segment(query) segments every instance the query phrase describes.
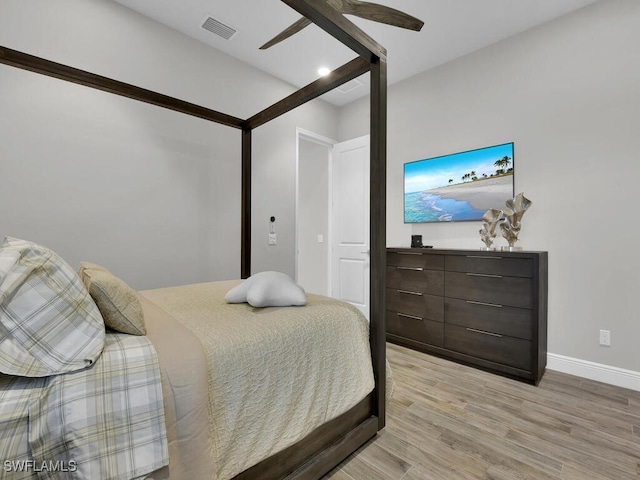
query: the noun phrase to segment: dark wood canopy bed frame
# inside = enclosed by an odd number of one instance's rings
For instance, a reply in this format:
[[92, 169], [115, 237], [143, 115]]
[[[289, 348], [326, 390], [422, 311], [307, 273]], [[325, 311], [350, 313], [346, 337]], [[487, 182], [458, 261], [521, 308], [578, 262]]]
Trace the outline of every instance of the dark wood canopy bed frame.
[[251, 273], [251, 202], [252, 130], [367, 72], [371, 79], [370, 102], [370, 300], [370, 344], [375, 384], [373, 392], [351, 410], [318, 428], [303, 440], [238, 475], [236, 479], [256, 479], [293, 478], [316, 479], [323, 476], [376, 434], [385, 424], [385, 277], [384, 270], [386, 263], [386, 108], [387, 80], [386, 50], [325, 2], [309, 0], [281, 0], [357, 53], [358, 57], [251, 117], [242, 119], [145, 89], [0, 46], [0, 63], [31, 71], [169, 109], [241, 130], [242, 182], [241, 221], [241, 278], [247, 278]]

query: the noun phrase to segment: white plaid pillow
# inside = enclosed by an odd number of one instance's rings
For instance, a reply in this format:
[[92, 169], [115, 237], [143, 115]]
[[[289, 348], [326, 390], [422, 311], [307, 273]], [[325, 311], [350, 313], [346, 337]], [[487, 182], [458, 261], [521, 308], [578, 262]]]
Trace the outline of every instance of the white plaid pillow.
[[105, 339], [105, 326], [99, 311], [77, 274], [64, 260], [48, 248], [23, 240], [7, 237], [0, 250], [0, 373], [31, 377], [40, 377], [73, 371], [92, 365], [101, 354]]

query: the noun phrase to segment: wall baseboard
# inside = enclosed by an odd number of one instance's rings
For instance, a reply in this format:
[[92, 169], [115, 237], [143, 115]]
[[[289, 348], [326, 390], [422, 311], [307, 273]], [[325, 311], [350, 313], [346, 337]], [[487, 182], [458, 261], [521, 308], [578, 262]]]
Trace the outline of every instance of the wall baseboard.
[[547, 353], [547, 369], [561, 372], [617, 386], [638, 391], [640, 391], [640, 372], [633, 371], [579, 359], [564, 356], [556, 354]]

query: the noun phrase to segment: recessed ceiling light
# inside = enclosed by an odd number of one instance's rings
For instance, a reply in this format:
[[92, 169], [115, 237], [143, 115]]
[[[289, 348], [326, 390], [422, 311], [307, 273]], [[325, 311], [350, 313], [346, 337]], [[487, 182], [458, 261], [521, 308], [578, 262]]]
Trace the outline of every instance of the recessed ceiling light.
[[318, 73], [320, 76], [324, 76], [328, 75], [331, 71], [329, 68], [325, 67], [322, 67], [318, 69]]

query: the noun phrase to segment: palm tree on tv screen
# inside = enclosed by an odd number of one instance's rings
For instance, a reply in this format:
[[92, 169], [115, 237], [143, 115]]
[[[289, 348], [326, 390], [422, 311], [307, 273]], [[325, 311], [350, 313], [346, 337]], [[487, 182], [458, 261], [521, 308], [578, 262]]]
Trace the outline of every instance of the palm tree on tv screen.
[[511, 158], [508, 156], [504, 156], [504, 157], [494, 162], [494, 166], [498, 167], [500, 169], [496, 172], [502, 175], [511, 163]]

